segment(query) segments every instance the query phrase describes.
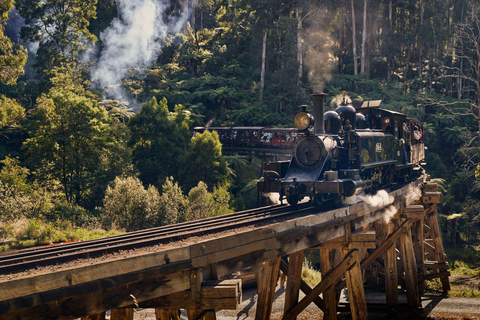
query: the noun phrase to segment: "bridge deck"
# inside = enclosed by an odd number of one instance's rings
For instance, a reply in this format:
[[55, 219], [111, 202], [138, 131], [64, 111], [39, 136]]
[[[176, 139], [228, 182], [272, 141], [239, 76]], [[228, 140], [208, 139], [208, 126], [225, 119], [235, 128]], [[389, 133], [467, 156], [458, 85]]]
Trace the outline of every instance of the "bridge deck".
[[[106, 257], [85, 260], [52, 267], [45, 267], [12, 275], [3, 275], [0, 279], [0, 319], [20, 318], [25, 319], [72, 319], [102, 312], [107, 310], [131, 306], [152, 299], [188, 290], [194, 293], [194, 289], [202, 279], [215, 279], [248, 267], [258, 270], [266, 262], [310, 248], [318, 247], [340, 237], [351, 238], [351, 229], [356, 230], [387, 217], [393, 210], [403, 213], [409, 193], [423, 183], [423, 178], [390, 193], [394, 203], [383, 203], [377, 206], [372, 206], [365, 202], [358, 202], [345, 207], [326, 212], [301, 216], [284, 222], [255, 227], [249, 227], [224, 232], [217, 234], [187, 239], [167, 245], [113, 254]], [[415, 214], [415, 209], [411, 209], [411, 214]]]

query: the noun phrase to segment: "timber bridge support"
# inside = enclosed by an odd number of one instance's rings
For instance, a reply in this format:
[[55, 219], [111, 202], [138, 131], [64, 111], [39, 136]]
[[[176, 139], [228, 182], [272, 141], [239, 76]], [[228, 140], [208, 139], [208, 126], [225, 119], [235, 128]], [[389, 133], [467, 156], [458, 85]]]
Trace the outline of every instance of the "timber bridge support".
[[[190, 224], [176, 225], [175, 229], [182, 228], [182, 235], [177, 242], [169, 226], [155, 230], [155, 237], [160, 238], [159, 233], [165, 232], [166, 243], [130, 252], [126, 250], [95, 259], [90, 256], [85, 260], [11, 274], [0, 275], [0, 319], [80, 319], [89, 320], [105, 319], [105, 310], [111, 310], [111, 320], [133, 319], [135, 307], [155, 308], [156, 319], [178, 319], [179, 309], [187, 309], [188, 319], [215, 319], [215, 309], [237, 309], [242, 297], [241, 279], [218, 280], [249, 267], [256, 273], [258, 293], [257, 307], [255, 315], [256, 320], [269, 319], [279, 275], [287, 275], [283, 320], [294, 319], [312, 302], [324, 312], [324, 319], [337, 319], [337, 312], [350, 312], [353, 319], [366, 319], [372, 306], [367, 303], [364, 288], [364, 282], [378, 283], [383, 273], [385, 289], [385, 304], [380, 306], [384, 313], [395, 313], [399, 306], [399, 286], [406, 291], [408, 311], [418, 315], [421, 310], [421, 296], [427, 281], [440, 277], [444, 293], [449, 290], [448, 268], [440, 234], [436, 205], [441, 200], [435, 184], [424, 182], [423, 178], [388, 194], [388, 200], [374, 206], [366, 200], [341, 208], [319, 213], [317, 208], [300, 205], [295, 211], [287, 212], [290, 207], [280, 206], [262, 209], [260, 216], [273, 220], [260, 220], [211, 235], [205, 232], [191, 237], [185, 236], [187, 229], [207, 229], [221, 221], [231, 224], [240, 219], [256, 220], [251, 211], [207, 219]], [[321, 282], [312, 288], [301, 279], [304, 250], [318, 248], [322, 278]], [[348, 291], [348, 304], [340, 303], [340, 293], [346, 287]], [[300, 291], [305, 294], [300, 300]]]

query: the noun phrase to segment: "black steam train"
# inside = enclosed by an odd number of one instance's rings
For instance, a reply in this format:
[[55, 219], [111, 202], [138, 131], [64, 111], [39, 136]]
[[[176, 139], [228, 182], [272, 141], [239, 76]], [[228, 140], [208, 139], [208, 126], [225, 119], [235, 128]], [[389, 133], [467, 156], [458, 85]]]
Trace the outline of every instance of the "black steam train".
[[372, 191], [409, 181], [412, 177], [420, 175], [422, 171], [421, 164], [425, 157], [422, 122], [407, 118], [405, 114], [379, 108], [380, 101], [367, 101], [357, 110], [343, 98], [343, 102], [334, 111], [324, 112], [324, 93], [311, 95], [313, 102], [313, 115], [306, 111], [306, 106], [296, 115], [294, 121], [297, 131], [293, 144], [293, 155], [291, 161], [270, 162], [264, 165], [263, 179], [258, 184], [259, 193], [279, 192], [281, 201], [286, 198], [288, 204], [295, 205], [307, 195], [317, 205], [329, 200], [337, 200], [354, 195], [362, 191]]

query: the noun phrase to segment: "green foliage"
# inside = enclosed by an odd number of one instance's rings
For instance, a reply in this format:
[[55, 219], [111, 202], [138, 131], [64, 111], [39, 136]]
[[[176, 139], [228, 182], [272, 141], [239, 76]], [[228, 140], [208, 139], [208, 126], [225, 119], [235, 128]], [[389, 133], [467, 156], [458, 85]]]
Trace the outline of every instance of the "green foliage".
[[132, 117], [128, 123], [131, 133], [129, 144], [133, 151], [133, 162], [140, 173], [140, 179], [147, 185], [159, 185], [169, 176], [177, 177], [179, 168], [179, 159], [185, 154], [190, 136], [189, 126], [190, 121], [182, 106], [178, 105], [175, 108], [175, 112], [170, 113], [167, 105], [167, 99], [162, 99], [159, 104], [154, 96], [149, 102], [142, 105], [141, 111]]
[[16, 7], [24, 19], [26, 24], [21, 30], [22, 38], [31, 42], [39, 42], [39, 47], [37, 53], [37, 67], [40, 71], [47, 72], [67, 61], [69, 59], [76, 59], [89, 48], [96, 38], [88, 29], [90, 20], [96, 17], [96, 6], [97, 0], [86, 1], [78, 0], [71, 0], [67, 1], [53, 0], [42, 1], [32, 0], [16, 0]]
[[112, 186], [107, 187], [103, 204], [101, 219], [103, 226], [110, 228], [122, 228], [128, 231], [143, 229], [148, 227], [152, 227], [154, 222], [157, 222], [160, 215], [160, 196], [156, 188], [150, 185], [146, 190], [138, 178], [128, 177], [117, 177], [114, 181]]
[[185, 156], [182, 162], [181, 175], [183, 183], [187, 189], [189, 189], [196, 185], [199, 181], [204, 181], [210, 190], [211, 190], [218, 184], [226, 181], [228, 173], [226, 161], [222, 158], [222, 146], [217, 132], [207, 130], [202, 133], [198, 133], [191, 138], [188, 151]]
[[111, 147], [110, 124], [109, 118], [105, 108], [99, 105], [94, 95], [86, 90], [88, 83], [76, 69], [77, 65], [69, 65], [55, 70], [55, 76], [51, 80], [53, 86], [47, 94], [38, 99], [34, 114], [36, 119], [32, 124], [31, 138], [27, 139], [24, 145], [30, 166], [35, 172], [35, 176], [39, 179], [55, 179], [61, 182], [67, 201], [79, 204], [90, 197], [97, 183], [101, 182], [97, 177], [103, 173], [98, 171], [99, 165], [106, 150]]
[[183, 220], [187, 220], [189, 206], [187, 198], [183, 195], [182, 191], [177, 182], [173, 182], [173, 177], [168, 177], [162, 187], [162, 192], [159, 203], [160, 213], [159, 217], [157, 217], [157, 225], [170, 224], [174, 224]]

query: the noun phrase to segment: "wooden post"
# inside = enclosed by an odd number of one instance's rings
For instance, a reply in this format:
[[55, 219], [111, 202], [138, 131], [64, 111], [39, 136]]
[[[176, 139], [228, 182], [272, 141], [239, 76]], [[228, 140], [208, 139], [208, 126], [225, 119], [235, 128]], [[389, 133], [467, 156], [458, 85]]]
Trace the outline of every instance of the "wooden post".
[[[398, 278], [397, 269], [396, 246], [396, 240], [385, 252], [384, 256], [385, 278], [386, 302], [388, 306], [398, 306]], [[385, 225], [386, 238], [394, 232], [395, 224], [393, 219]]]
[[[439, 225], [436, 204], [434, 211], [429, 217], [429, 222], [431, 229], [432, 237], [434, 244], [435, 248], [436, 260], [440, 263], [445, 265], [445, 267], [441, 268], [440, 271], [447, 271], [446, 258], [444, 251], [441, 235], [440, 227]], [[449, 278], [448, 280], [448, 275], [445, 275], [440, 278], [442, 285], [443, 294], [447, 294], [450, 289]]]
[[[421, 267], [424, 262], [425, 253], [424, 236], [424, 219], [422, 218], [415, 223], [413, 227], [413, 231], [415, 242], [414, 250], [415, 254], [415, 259], [418, 266], [417, 270], [419, 278], [422, 278], [425, 274], [425, 268]], [[425, 282], [423, 279], [419, 284], [419, 290], [422, 295], [425, 290]]]
[[133, 320], [134, 314], [134, 309], [132, 308], [124, 308], [120, 309], [112, 309], [111, 311], [111, 315], [110, 319], [113, 320]]
[[413, 246], [411, 232], [411, 228], [407, 228], [406, 232], [400, 236], [401, 249], [403, 260], [403, 265], [405, 273], [405, 283], [407, 294], [407, 302], [409, 306], [416, 307], [421, 307], [420, 298], [418, 286], [418, 279], [417, 268]]
[[105, 316], [106, 312], [101, 312], [103, 313], [99, 313], [94, 315], [85, 316], [87, 317], [82, 317], [81, 320], [105, 320]]
[[[324, 318], [322, 319], [329, 320], [337, 320], [337, 301], [336, 294], [335, 285], [332, 285], [323, 292], [323, 295], [325, 303]], [[333, 269], [333, 249], [320, 249], [320, 265], [322, 277], [323, 280], [324, 275]]]
[[[356, 253], [356, 260], [354, 264], [345, 272], [345, 276], [347, 285], [351, 312], [353, 320], [357, 319], [362, 320], [367, 319], [367, 309], [364, 290], [362, 273], [359, 259], [358, 250], [355, 250], [352, 252]], [[344, 256], [349, 254], [348, 250], [342, 249], [342, 252]]]
[[304, 254], [303, 250], [289, 255], [289, 259], [287, 275], [287, 285], [285, 295], [285, 301], [284, 312], [285, 314], [298, 303], [299, 293], [301, 282], [301, 277], [303, 262], [303, 258]]
[[258, 279], [257, 288], [258, 292], [257, 307], [255, 317], [256, 320], [260, 320], [269, 319], [271, 312], [278, 275], [281, 257], [264, 263], [258, 274]]
[[[215, 310], [187, 310], [187, 312], [188, 320], [216, 320]], [[175, 320], [177, 320], [176, 317]]]
[[155, 308], [155, 312], [156, 318], [158, 320], [178, 320], [180, 317], [180, 310], [178, 309], [165, 309]]

